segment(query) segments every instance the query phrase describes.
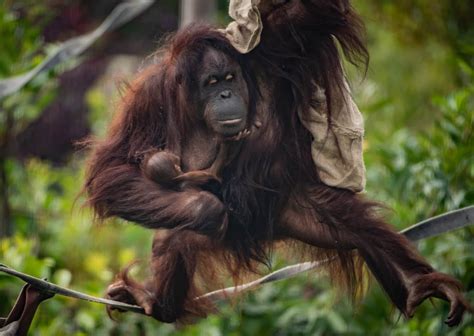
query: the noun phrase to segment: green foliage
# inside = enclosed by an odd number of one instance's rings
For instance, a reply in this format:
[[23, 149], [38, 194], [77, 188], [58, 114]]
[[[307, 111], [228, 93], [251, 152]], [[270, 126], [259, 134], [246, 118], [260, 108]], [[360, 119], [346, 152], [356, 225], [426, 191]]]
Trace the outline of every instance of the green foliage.
[[[27, 70], [41, 62], [41, 56], [36, 54], [42, 44], [41, 31], [41, 24], [35, 26], [30, 23], [33, 21], [37, 21], [41, 18], [45, 18], [45, 9], [44, 5], [38, 5], [32, 0], [30, 4], [10, 4], [8, 3], [0, 5], [0, 35], [2, 39], [2, 48], [0, 48], [0, 77], [5, 77], [12, 76]], [[20, 12], [27, 13], [21, 16]]]
[[[370, 147], [371, 149], [366, 157], [368, 166], [369, 192], [373, 197], [384, 201], [393, 209], [392, 222], [401, 228], [425, 218], [447, 211], [474, 204], [474, 161], [472, 160], [474, 152], [474, 78], [470, 69], [465, 75], [470, 77], [469, 84], [445, 97], [437, 97], [433, 99], [434, 110], [429, 111], [434, 115], [440, 115], [430, 127], [421, 133], [415, 134], [406, 129], [397, 130], [391, 137]], [[474, 298], [474, 259], [473, 240], [474, 232], [473, 227], [421, 242], [419, 248], [435, 267], [443, 271], [454, 275], [468, 285], [470, 299]], [[424, 334], [443, 334], [447, 331], [442, 328], [441, 317], [447, 310], [436, 312], [425, 304], [414, 319], [400, 327], [400, 333], [416, 330]], [[473, 331], [472, 316], [463, 329], [466, 335]], [[375, 189], [369, 187], [381, 185], [385, 187]], [[438, 323], [434, 322], [433, 317], [438, 315]], [[463, 67], [467, 70], [465, 63]]]
[[[473, 191], [474, 185], [474, 163], [472, 159], [473, 148], [474, 106], [474, 86], [472, 76], [469, 84], [445, 97], [434, 97], [432, 106], [431, 115], [441, 115], [435, 119], [433, 126], [417, 135], [404, 128], [397, 130], [390, 139], [390, 147], [386, 142], [380, 143], [370, 150], [367, 156], [369, 165], [375, 163], [375, 167], [368, 171], [374, 185], [383, 181], [390, 182], [386, 189], [391, 193], [385, 197], [397, 196], [397, 201], [401, 203], [411, 212], [414, 206], [419, 206], [423, 212], [422, 216], [428, 216], [474, 203]], [[421, 198], [413, 198], [413, 193]]]
[[[0, 79], [20, 74], [29, 70], [40, 63], [44, 57], [40, 52], [42, 44], [41, 29], [42, 24], [50, 14], [46, 14], [46, 6], [33, 1], [20, 4], [0, 3], [0, 37], [2, 45], [0, 49]], [[52, 79], [53, 73], [45, 73], [41, 74], [29, 83], [25, 89], [3, 100], [0, 106], [0, 138], [8, 134], [9, 138], [16, 134], [38, 115], [41, 110], [51, 102], [55, 95], [56, 82]]]
[[435, 2], [428, 0], [400, 0], [395, 2], [387, 0], [378, 1], [357, 1], [357, 7], [362, 6], [373, 16], [377, 16], [379, 25], [387, 27], [396, 34], [399, 39], [409, 46], [416, 47], [429, 41], [437, 41], [447, 47], [459, 57], [465, 61], [469, 61], [472, 67], [474, 64], [474, 52], [473, 48], [474, 42], [474, 27], [472, 23], [474, 19], [474, 12], [471, 0], [458, 0], [454, 1], [446, 0], [439, 0]]
[[[433, 31], [444, 29], [438, 18], [431, 15], [446, 7], [445, 1], [438, 4], [424, 1], [402, 2], [377, 1], [359, 2], [355, 3], [366, 16], [373, 65], [356, 98], [366, 117], [366, 163], [368, 170], [368, 192], [371, 197], [384, 202], [393, 210], [389, 215], [391, 222], [400, 229], [427, 217], [474, 203], [474, 72], [463, 44], [469, 37], [468, 29], [451, 29], [456, 26], [463, 27], [466, 13], [441, 12], [456, 24], [449, 27], [450, 39], [430, 39], [429, 25], [433, 25]], [[107, 319], [104, 306], [57, 296], [42, 304], [31, 329], [31, 335], [155, 335], [330, 335], [337, 334], [446, 335], [474, 335], [474, 319], [470, 315], [458, 329], [449, 330], [442, 322], [449, 308], [436, 300], [435, 308], [428, 302], [422, 305], [413, 319], [406, 321], [395, 312], [376, 284], [360, 305], [354, 308], [334, 290], [326, 276], [313, 272], [305, 276], [265, 286], [251, 293], [236, 304], [222, 303], [220, 313], [189, 327], [178, 329], [130, 313], [119, 316], [119, 324]], [[137, 259], [146, 261], [150, 250], [152, 232], [117, 221], [105, 225], [95, 224], [89, 210], [81, 207], [84, 201], [80, 194], [82, 186], [84, 159], [80, 152], [66, 166], [56, 167], [36, 159], [21, 162], [13, 158], [7, 160], [4, 167], [9, 179], [8, 193], [16, 235], [0, 241], [0, 261], [18, 270], [97, 296], [102, 296], [106, 287], [120, 269]], [[23, 6], [24, 16], [18, 16], [11, 6], [0, 5], [0, 78], [30, 69], [43, 57], [37, 53], [41, 46], [39, 17], [44, 17], [44, 7], [33, 2]], [[436, 268], [456, 276], [466, 285], [470, 300], [474, 303], [474, 228], [469, 228], [421, 242], [418, 248]], [[55, 81], [53, 72], [39, 77], [22, 91], [3, 101], [3, 107], [14, 115], [15, 129], [9, 130], [0, 111], [0, 134], [17, 131], [29, 123], [54, 96]], [[90, 119], [95, 133], [101, 133], [111, 112], [104, 110], [110, 106], [100, 92], [91, 90], [86, 97], [91, 109]], [[14, 278], [0, 274], [0, 315], [6, 314], [23, 284]], [[148, 264], [144, 262], [139, 265], [137, 276]], [[390, 24], [391, 20], [402, 23], [400, 28]], [[421, 22], [425, 29], [418, 29], [413, 23]], [[410, 31], [410, 39], [399, 38]]]

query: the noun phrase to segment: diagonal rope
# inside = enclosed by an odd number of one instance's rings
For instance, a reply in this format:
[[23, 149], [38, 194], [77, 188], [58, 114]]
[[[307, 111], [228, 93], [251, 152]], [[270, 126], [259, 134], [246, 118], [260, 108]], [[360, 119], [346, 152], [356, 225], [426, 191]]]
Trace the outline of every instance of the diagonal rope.
[[267, 283], [279, 281], [294, 277], [299, 274], [315, 269], [334, 260], [336, 258], [330, 258], [318, 261], [309, 261], [285, 267], [271, 273], [254, 281], [240, 285], [217, 290], [210, 292], [196, 298], [194, 300], [207, 299], [215, 302], [232, 297], [238, 296], [238, 295]]
[[68, 40], [62, 43], [38, 65], [30, 71], [24, 74], [0, 80], [0, 99], [18, 91], [39, 74], [54, 67], [58, 64], [81, 54], [103, 35], [107, 32], [114, 30], [128, 22], [143, 12], [153, 4], [155, 0], [136, 0], [132, 1], [125, 1], [116, 6], [99, 27], [91, 32]]
[[401, 231], [406, 237], [412, 241], [416, 241], [432, 237], [451, 231], [468, 226], [474, 223], [474, 205], [472, 205], [464, 208], [439, 215], [425, 220]]
[[[423, 221], [408, 228], [401, 231], [409, 240], [416, 241], [432, 237], [474, 224], [474, 206], [468, 206], [468, 207], [443, 214]], [[294, 277], [299, 274], [315, 269], [324, 264], [332, 261], [334, 259], [330, 258], [325, 260], [300, 263], [282, 268], [252, 282], [207, 293], [194, 299], [198, 300], [206, 298], [215, 302], [221, 300], [237, 295], [267, 283], [274, 282]], [[19, 278], [26, 282], [31, 284], [37, 288], [49, 292], [78, 299], [109, 305], [111, 307], [143, 314], [144, 310], [139, 306], [127, 304], [112, 300], [95, 297], [76, 291], [59, 286], [49, 282], [23, 273], [12, 269], [4, 265], [0, 264], [0, 272], [4, 272]]]
[[[412, 241], [416, 241], [432, 237], [451, 231], [468, 226], [474, 223], [474, 206], [470, 206], [465, 208], [453, 211], [430, 218], [403, 230], [400, 232]], [[203, 295], [195, 299], [205, 298], [210, 299], [215, 302], [230, 297], [235, 296], [269, 282], [273, 282], [294, 277], [299, 274], [313, 270], [324, 264], [329, 263], [336, 258], [330, 258], [319, 261], [310, 261], [288, 266], [249, 283], [233, 287], [217, 290]]]
[[142, 308], [138, 306], [107, 299], [95, 297], [81, 292], [62, 287], [47, 281], [15, 270], [6, 266], [7, 265], [0, 264], [0, 271], [14, 276], [22, 280], [43, 291], [51, 293], [78, 299], [93, 302], [109, 305], [115, 308], [118, 308], [138, 313], [142, 313], [144, 312]]

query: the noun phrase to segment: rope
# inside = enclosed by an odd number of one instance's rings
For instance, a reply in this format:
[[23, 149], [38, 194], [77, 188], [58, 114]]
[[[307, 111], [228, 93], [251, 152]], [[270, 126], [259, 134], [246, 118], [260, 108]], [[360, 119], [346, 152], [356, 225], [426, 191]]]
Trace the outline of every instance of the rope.
[[[474, 224], [474, 205], [473, 205], [428, 219], [401, 231], [409, 240], [416, 241], [432, 237]], [[197, 300], [206, 298], [215, 302], [235, 296], [264, 284], [278, 281], [294, 277], [299, 274], [315, 269], [322, 265], [334, 260], [332, 258], [318, 261], [305, 262], [285, 267], [269, 274], [252, 282], [211, 292], [195, 298]], [[62, 287], [49, 282], [12, 269], [4, 265], [0, 264], [0, 271], [17, 277], [39, 289], [52, 293], [83, 300], [109, 305], [112, 307], [143, 314], [144, 310], [140, 306], [128, 304], [112, 300], [95, 297], [73, 290]]]
[[[457, 210], [452, 211], [423, 221], [401, 231], [406, 237], [412, 241], [416, 241], [432, 237], [474, 224], [474, 205]], [[195, 299], [205, 298], [209, 298], [213, 301], [217, 301], [225, 299], [230, 296], [236, 296], [244, 292], [264, 284], [294, 277], [299, 274], [315, 269], [324, 264], [331, 262], [335, 258], [331, 258], [319, 261], [305, 262], [283, 268], [267, 275], [250, 283], [218, 290], [203, 295]]]
[[58, 64], [81, 54], [103, 35], [107, 32], [114, 30], [128, 22], [143, 12], [153, 4], [155, 0], [136, 0], [132, 1], [125, 1], [116, 6], [99, 27], [91, 32], [68, 40], [62, 43], [38, 65], [30, 71], [24, 74], [0, 80], [0, 99], [18, 91], [39, 74], [52, 68]]
[[138, 313], [142, 313], [144, 312], [142, 308], [138, 306], [107, 299], [95, 297], [81, 292], [62, 287], [42, 279], [37, 278], [32, 276], [15, 270], [6, 266], [7, 265], [0, 264], [0, 271], [14, 276], [18, 278], [45, 292], [57, 294], [68, 297], [74, 298], [91, 302], [94, 302], [109, 305], [115, 308], [118, 308]]
[[239, 294], [250, 290], [264, 284], [290, 278], [302, 273], [315, 269], [318, 267], [334, 260], [336, 258], [330, 258], [319, 261], [305, 262], [285, 267], [271, 273], [263, 277], [251, 282], [233, 287], [230, 287], [210, 292], [196, 298], [194, 300], [209, 299], [214, 302], [239, 295]]

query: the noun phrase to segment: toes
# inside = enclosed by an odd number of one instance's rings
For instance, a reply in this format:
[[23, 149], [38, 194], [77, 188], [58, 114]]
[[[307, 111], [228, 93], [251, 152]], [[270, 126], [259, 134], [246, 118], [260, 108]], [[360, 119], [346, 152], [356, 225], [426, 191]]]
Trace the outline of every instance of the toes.
[[450, 303], [450, 310], [445, 322], [448, 326], [452, 327], [458, 325], [462, 320], [465, 311], [471, 309], [469, 304], [461, 293], [461, 286], [458, 281], [444, 274], [435, 272], [420, 277], [413, 282], [411, 287], [404, 314], [408, 318], [412, 317], [417, 306], [418, 306], [426, 299], [430, 297], [438, 298], [446, 301]]
[[[108, 286], [106, 293], [106, 298], [113, 300], [142, 307], [145, 314], [165, 323], [172, 323], [176, 321], [181, 314], [179, 309], [174, 305], [173, 300], [159, 300], [155, 294], [151, 292], [144, 286], [130, 280], [128, 281], [121, 279]], [[123, 312], [123, 309], [112, 307], [107, 305], [107, 313], [113, 320], [112, 312], [115, 311]]]
[[[119, 281], [110, 285], [107, 289], [106, 294], [106, 298], [116, 301], [132, 304], [135, 304], [133, 298], [130, 294], [127, 287], [128, 287], [123, 281]], [[120, 309], [112, 307], [111, 307], [107, 309], [113, 310], [117, 310], [121, 311]]]
[[[127, 285], [124, 281], [119, 281], [110, 285], [107, 290], [106, 297], [112, 300], [134, 305], [138, 305], [144, 309], [146, 315], [151, 315], [153, 310], [154, 299], [151, 293], [141, 288], [137, 288], [132, 286]], [[107, 306], [107, 311], [109, 312], [115, 310], [122, 311], [121, 309]]]
[[[133, 299], [128, 292], [125, 287], [127, 287], [123, 281], [118, 281], [118, 282], [111, 284], [107, 289], [105, 297], [108, 299], [125, 303], [134, 304]], [[114, 311], [124, 312], [126, 311], [116, 307], [107, 305], [106, 307], [107, 313], [110, 318], [114, 320], [112, 313]]]
[[405, 316], [408, 318], [412, 318], [414, 315], [416, 308], [425, 300], [433, 295], [433, 291], [429, 290], [424, 290], [426, 291], [416, 293], [412, 293], [409, 298], [407, 303], [407, 307], [405, 312]]
[[110, 297], [114, 297], [122, 295], [125, 290], [126, 285], [125, 284], [123, 281], [118, 281], [108, 286], [107, 290], [106, 291], [106, 295]]
[[450, 303], [450, 310], [447, 318], [445, 321], [446, 324], [451, 327], [455, 326], [461, 323], [464, 313], [471, 310], [469, 303], [465, 300], [463, 296], [459, 295], [448, 295]]
[[458, 291], [459, 290], [443, 285], [439, 287], [440, 292], [438, 296], [446, 300], [450, 303], [450, 310], [447, 318], [445, 321], [446, 324], [451, 327], [458, 325], [462, 320], [464, 312], [469, 309], [469, 305]]
[[127, 289], [129, 293], [133, 298], [133, 300], [136, 304], [144, 309], [146, 315], [151, 315], [153, 310], [153, 305], [155, 300], [152, 294], [149, 292], [140, 288], [129, 287]]
[[451, 304], [451, 308], [447, 318], [444, 322], [450, 327], [452, 327], [458, 325], [462, 320], [464, 312], [466, 308], [460, 301], [457, 300]]

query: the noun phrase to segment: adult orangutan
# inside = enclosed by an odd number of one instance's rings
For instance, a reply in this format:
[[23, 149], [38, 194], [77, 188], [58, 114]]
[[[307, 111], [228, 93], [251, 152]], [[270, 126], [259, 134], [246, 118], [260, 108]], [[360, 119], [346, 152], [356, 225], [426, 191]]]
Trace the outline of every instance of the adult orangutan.
[[377, 204], [351, 191], [328, 186], [322, 183], [314, 167], [311, 152], [312, 135], [301, 122], [308, 119], [307, 110], [325, 102], [315, 100], [313, 93], [323, 87], [329, 118], [348, 95], [337, 45], [351, 61], [368, 56], [361, 38], [361, 22], [347, 0], [285, 0], [261, 17], [265, 28], [259, 45], [245, 56], [236, 51], [222, 33], [205, 26], [191, 26], [175, 34], [157, 54], [157, 62], [145, 69], [131, 85], [105, 139], [96, 143], [89, 165], [86, 184], [90, 204], [100, 219], [117, 216], [152, 229], [170, 229], [165, 236], [160, 235], [154, 240], [150, 279], [144, 284], [137, 283], [124, 273], [109, 288], [108, 297], [142, 306], [147, 314], [161, 321], [170, 322], [194, 315], [203, 316], [212, 306], [204, 300], [195, 300], [217, 276], [219, 260], [235, 276], [268, 261], [268, 252], [275, 241], [295, 240], [313, 247], [317, 253], [334, 259], [330, 264], [331, 274], [340, 277], [353, 293], [361, 284], [361, 267], [364, 261], [396, 307], [407, 317], [411, 317], [416, 307], [426, 298], [435, 297], [448, 301], [451, 307], [446, 323], [451, 326], [459, 324], [468, 305], [461, 292], [459, 282], [447, 275], [437, 272], [419, 255], [406, 238], [393, 230], [376, 214]]

